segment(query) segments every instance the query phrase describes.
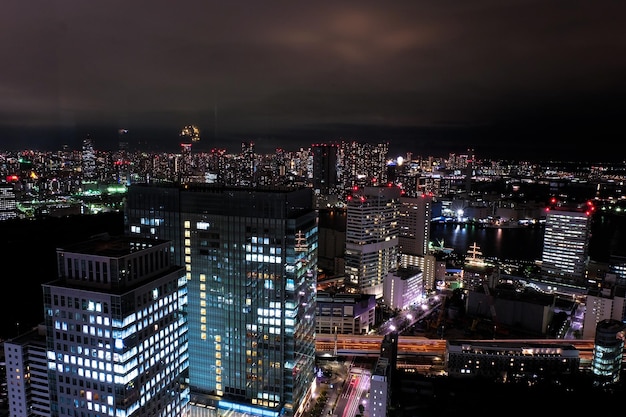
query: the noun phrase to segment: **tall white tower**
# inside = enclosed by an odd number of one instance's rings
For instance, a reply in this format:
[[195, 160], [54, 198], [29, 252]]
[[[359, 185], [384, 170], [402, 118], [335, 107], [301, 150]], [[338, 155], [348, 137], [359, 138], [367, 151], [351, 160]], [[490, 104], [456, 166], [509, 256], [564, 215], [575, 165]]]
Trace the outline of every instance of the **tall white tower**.
[[399, 213], [401, 190], [398, 186], [379, 187], [366, 187], [354, 190], [353, 195], [348, 199], [347, 204], [345, 267], [345, 274], [347, 279], [358, 287], [361, 292], [367, 294], [375, 294], [377, 299], [383, 298], [383, 282], [389, 272], [396, 269], [398, 265]]
[[593, 210], [592, 205], [579, 208], [552, 207], [547, 213], [544, 236], [544, 242], [542, 256], [542, 276], [555, 281], [573, 284], [580, 283], [584, 280], [588, 261], [591, 217]]

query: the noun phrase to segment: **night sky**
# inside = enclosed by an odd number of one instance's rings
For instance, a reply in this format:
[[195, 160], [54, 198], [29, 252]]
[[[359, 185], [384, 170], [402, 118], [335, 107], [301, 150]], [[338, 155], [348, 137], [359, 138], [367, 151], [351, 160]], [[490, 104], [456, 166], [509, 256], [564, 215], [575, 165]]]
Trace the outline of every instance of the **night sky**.
[[421, 155], [445, 155], [473, 148], [479, 157], [546, 158], [613, 161], [625, 159], [613, 148], [624, 139], [624, 105], [626, 97], [626, 1], [441, 0], [355, 1], [163, 1], [5, 0], [0, 15], [0, 149], [58, 150], [64, 143], [76, 148], [87, 134], [91, 136], [97, 149], [115, 149], [119, 128], [128, 129], [128, 138], [149, 150], [179, 150], [179, 131], [189, 123], [199, 127], [201, 139], [195, 149], [225, 148], [236, 153], [242, 141], [254, 141], [260, 153], [280, 147], [293, 151], [312, 143], [346, 140], [389, 142], [392, 153], [412, 152]]

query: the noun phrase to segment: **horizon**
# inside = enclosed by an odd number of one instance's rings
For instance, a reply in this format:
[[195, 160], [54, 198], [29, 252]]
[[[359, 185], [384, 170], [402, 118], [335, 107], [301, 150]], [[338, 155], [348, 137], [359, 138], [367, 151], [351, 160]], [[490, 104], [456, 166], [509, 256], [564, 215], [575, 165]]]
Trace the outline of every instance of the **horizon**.
[[442, 155], [474, 149], [477, 155], [495, 159], [564, 159], [584, 161], [618, 160], [617, 146], [624, 132], [622, 109], [626, 90], [626, 33], [618, 16], [626, 14], [626, 2], [540, 2], [530, 1], [430, 2], [403, 0], [387, 3], [348, 0], [339, 3], [229, 2], [186, 0], [179, 2], [105, 2], [97, 7], [77, 0], [32, 5], [27, 2], [9, 2], [0, 16], [5, 42], [0, 42], [0, 53], [7, 58], [0, 84], [0, 147], [58, 149], [64, 144], [76, 147], [88, 133], [105, 148], [114, 146], [117, 129], [126, 129], [157, 149], [175, 149], [179, 130], [188, 125], [198, 126], [203, 137], [198, 147], [234, 149], [243, 141], [253, 141], [263, 153], [279, 147], [292, 150], [317, 142], [345, 140], [389, 142], [392, 154], [403, 152], [425, 155]]

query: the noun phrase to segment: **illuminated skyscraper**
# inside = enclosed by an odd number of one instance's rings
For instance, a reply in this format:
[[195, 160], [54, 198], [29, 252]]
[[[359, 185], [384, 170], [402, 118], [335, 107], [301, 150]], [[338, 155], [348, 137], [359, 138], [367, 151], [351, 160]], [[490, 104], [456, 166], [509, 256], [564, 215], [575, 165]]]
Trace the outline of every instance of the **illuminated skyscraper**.
[[187, 295], [185, 271], [171, 263], [170, 243], [155, 238], [98, 236], [90, 240], [57, 249], [58, 279], [43, 285], [51, 416], [181, 416], [186, 409], [189, 397], [187, 381], [188, 353], [186, 310]]
[[128, 136], [128, 129], [118, 129], [118, 150], [114, 156], [114, 163], [116, 171], [117, 181], [120, 184], [129, 185], [131, 181], [130, 172], [130, 162], [128, 152], [129, 147]]
[[546, 217], [542, 258], [542, 276], [555, 281], [576, 284], [581, 284], [584, 279], [588, 261], [591, 217], [592, 209], [588, 206], [577, 209], [572, 208], [554, 207], [548, 211]]
[[83, 181], [91, 181], [96, 180], [97, 173], [96, 170], [96, 158], [93, 144], [93, 140], [89, 136], [84, 139], [82, 144], [81, 167]]
[[190, 183], [183, 187], [136, 184], [129, 188], [126, 209], [128, 230], [131, 234], [172, 240], [176, 261], [184, 265], [189, 286], [189, 348], [192, 415], [196, 417], [239, 416], [256, 416], [273, 417], [293, 415], [302, 409], [309, 398], [314, 381], [315, 339], [315, 289], [317, 273], [317, 244], [318, 236], [317, 215], [313, 207], [313, 194], [310, 188], [251, 188], [222, 186], [214, 184]]
[[179, 135], [181, 140], [181, 157], [180, 166], [178, 167], [179, 179], [183, 182], [189, 181], [193, 173], [193, 168], [192, 145], [200, 141], [199, 130], [196, 126], [190, 125], [186, 125], [181, 131]]
[[355, 190], [347, 202], [345, 269], [346, 278], [364, 293], [374, 294], [378, 300], [383, 297], [383, 282], [389, 271], [396, 269], [398, 264], [399, 212], [401, 189], [391, 185], [390, 187], [367, 187]]

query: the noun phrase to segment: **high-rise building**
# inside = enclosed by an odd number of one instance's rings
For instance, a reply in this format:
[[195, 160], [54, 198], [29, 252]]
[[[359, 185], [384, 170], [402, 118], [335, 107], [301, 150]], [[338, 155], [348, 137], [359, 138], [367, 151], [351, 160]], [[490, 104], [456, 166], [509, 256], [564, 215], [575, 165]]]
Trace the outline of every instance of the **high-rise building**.
[[187, 380], [188, 356], [187, 322], [186, 318], [187, 294], [185, 270], [171, 263], [170, 243], [162, 240], [130, 236], [113, 237], [103, 235], [57, 249], [58, 279], [42, 285], [44, 298], [44, 318], [46, 329], [48, 378], [50, 394], [50, 415], [54, 417], [69, 416], [179, 416], [184, 414], [189, 400]]
[[339, 146], [336, 144], [313, 144], [311, 148], [313, 155], [313, 188], [317, 190], [322, 194], [326, 194], [338, 185], [338, 176], [337, 172], [338, 152]]
[[379, 143], [375, 145], [353, 141], [351, 142], [342, 142], [339, 149], [338, 158], [339, 162], [338, 167], [340, 173], [339, 178], [340, 186], [344, 189], [350, 188], [354, 186], [369, 186], [382, 184], [386, 184], [387, 180], [387, 165], [388, 143]]
[[94, 181], [97, 179], [96, 164], [96, 158], [93, 141], [89, 135], [82, 141], [81, 166], [82, 176], [83, 182], [87, 181]]
[[123, 129], [118, 129], [118, 150], [114, 154], [114, 163], [116, 174], [116, 179], [119, 184], [129, 185], [131, 181], [130, 163], [129, 152], [128, 129]]
[[587, 207], [579, 208], [573, 208], [553, 207], [547, 211], [545, 226], [541, 268], [543, 276], [548, 279], [571, 284], [583, 284], [589, 255], [589, 245], [591, 221], [591, 209]]
[[400, 197], [399, 217], [399, 231], [398, 248], [400, 256], [400, 263], [402, 267], [417, 267], [425, 272], [423, 279], [424, 288], [429, 289], [435, 289], [435, 280], [434, 269], [427, 266], [425, 258], [429, 253], [430, 234], [432, 215], [432, 206], [433, 198], [432, 194], [422, 193], [415, 197], [403, 196]]
[[189, 342], [191, 406], [192, 416], [283, 416], [300, 415], [310, 397], [315, 377], [315, 292], [317, 269], [318, 220], [313, 205], [313, 194], [310, 188], [247, 188], [191, 183], [185, 186], [136, 184], [129, 187], [126, 208], [127, 227], [130, 233], [147, 237], [158, 237], [171, 240], [175, 258], [184, 266], [189, 287]]
[[347, 201], [345, 272], [346, 279], [357, 286], [362, 293], [373, 294], [380, 300], [383, 296], [383, 282], [389, 272], [396, 269], [398, 265], [399, 212], [401, 189], [395, 186], [365, 187], [354, 191]]

